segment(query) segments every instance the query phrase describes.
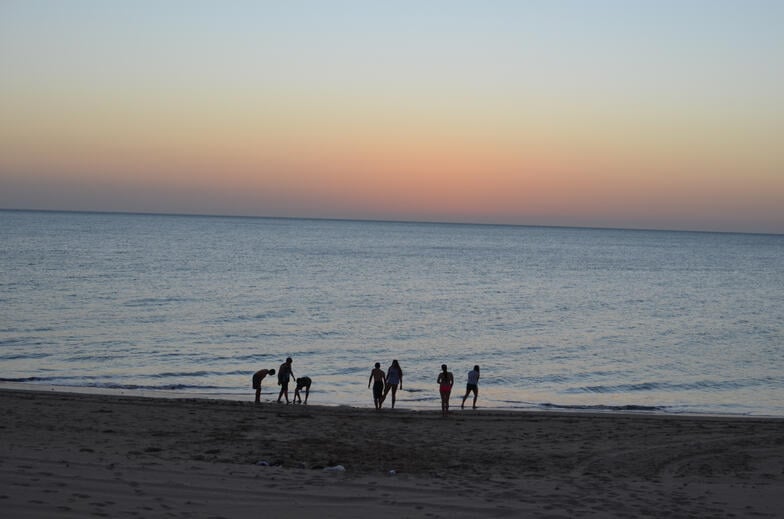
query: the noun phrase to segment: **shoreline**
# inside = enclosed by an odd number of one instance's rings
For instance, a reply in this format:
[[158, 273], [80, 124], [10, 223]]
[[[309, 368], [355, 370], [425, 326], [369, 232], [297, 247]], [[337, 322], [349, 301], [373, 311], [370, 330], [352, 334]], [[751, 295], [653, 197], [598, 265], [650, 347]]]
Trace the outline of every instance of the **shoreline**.
[[[491, 517], [515, 515], [568, 517], [691, 516], [777, 516], [784, 507], [784, 418], [690, 416], [637, 413], [467, 410], [442, 418], [439, 410], [381, 410], [343, 406], [256, 404], [252, 402], [190, 398], [175, 399], [30, 390], [0, 389], [0, 481], [2, 505], [15, 517], [44, 517], [69, 513], [107, 515], [251, 517], [262, 510], [274, 516], [341, 517], [370, 513], [379, 517]], [[341, 464], [342, 473], [323, 470]]]
[[[93, 395], [174, 400], [198, 400], [234, 402], [238, 403], [252, 402], [253, 393], [185, 393], [175, 390], [161, 390], [114, 388], [104, 388], [84, 386], [62, 386], [21, 382], [1, 381], [0, 390]], [[631, 414], [637, 416], [651, 415], [656, 416], [733, 418], [758, 418], [784, 421], [784, 416], [763, 414], [720, 413], [714, 412], [673, 412], [654, 407], [631, 405], [612, 406], [606, 405], [585, 405], [533, 404], [527, 407], [485, 407], [480, 404], [478, 410], [483, 412], [516, 413], [563, 413], [613, 415]], [[399, 403], [398, 408], [392, 411], [431, 412], [440, 411], [440, 404], [434, 400], [431, 406], [411, 406], [404, 401]], [[317, 403], [308, 405], [330, 408], [339, 407], [357, 409], [373, 409], [371, 401], [366, 405], [355, 405], [351, 403]], [[266, 400], [262, 400], [262, 404], [274, 404], [274, 396]], [[459, 405], [451, 404], [451, 410], [459, 410]], [[453, 395], [452, 400], [459, 401], [461, 397]], [[390, 410], [388, 404], [382, 410]]]

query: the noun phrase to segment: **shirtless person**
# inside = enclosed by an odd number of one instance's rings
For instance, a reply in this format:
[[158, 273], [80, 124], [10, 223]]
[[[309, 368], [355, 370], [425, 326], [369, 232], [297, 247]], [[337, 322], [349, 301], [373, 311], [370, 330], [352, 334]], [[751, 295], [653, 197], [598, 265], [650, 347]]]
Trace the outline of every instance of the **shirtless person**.
[[252, 387], [256, 390], [255, 399], [255, 403], [260, 403], [261, 385], [262, 380], [268, 375], [275, 375], [275, 369], [261, 369], [254, 374], [252, 378]]
[[292, 358], [287, 358], [285, 363], [281, 364], [278, 374], [278, 384], [281, 388], [277, 401], [279, 404], [283, 395], [285, 397], [287, 405], [289, 403], [288, 392], [288, 386], [290, 379], [296, 379], [292, 370]]
[[310, 388], [312, 382], [310, 377], [302, 377], [296, 379], [296, 386], [293, 401], [293, 403], [302, 403], [302, 399], [300, 394], [300, 390], [304, 388], [305, 390], [305, 397], [304, 404], [307, 404], [309, 393]]
[[368, 389], [373, 381], [373, 395], [375, 408], [380, 411], [383, 398], [383, 394], [385, 382], [385, 375], [384, 371], [380, 369], [380, 363], [376, 361], [375, 367], [371, 372], [368, 384]]

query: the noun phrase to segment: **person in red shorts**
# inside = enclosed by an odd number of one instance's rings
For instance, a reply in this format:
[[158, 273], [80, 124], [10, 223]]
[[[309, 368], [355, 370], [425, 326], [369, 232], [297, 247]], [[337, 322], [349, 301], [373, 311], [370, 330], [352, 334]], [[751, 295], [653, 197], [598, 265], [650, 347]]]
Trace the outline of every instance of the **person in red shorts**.
[[442, 416], [446, 417], [448, 415], [449, 403], [449, 399], [454, 381], [453, 374], [447, 370], [447, 364], [441, 364], [442, 372], [438, 375], [437, 382], [439, 385], [439, 392], [441, 397], [442, 411]]

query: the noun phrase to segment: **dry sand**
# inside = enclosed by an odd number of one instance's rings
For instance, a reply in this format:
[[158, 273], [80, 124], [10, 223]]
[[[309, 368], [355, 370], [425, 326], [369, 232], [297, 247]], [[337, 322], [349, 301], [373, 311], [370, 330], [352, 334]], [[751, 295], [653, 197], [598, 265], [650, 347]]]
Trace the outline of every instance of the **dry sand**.
[[[0, 507], [3, 517], [370, 517], [722, 517], [784, 517], [784, 420], [764, 418], [691, 417], [630, 414], [586, 414], [543, 412], [455, 411], [445, 420], [438, 411], [382, 410], [206, 400], [177, 400], [13, 390], [0, 390]], [[340, 463], [346, 472], [325, 472], [322, 467]], [[262, 460], [276, 466], [256, 465]]]

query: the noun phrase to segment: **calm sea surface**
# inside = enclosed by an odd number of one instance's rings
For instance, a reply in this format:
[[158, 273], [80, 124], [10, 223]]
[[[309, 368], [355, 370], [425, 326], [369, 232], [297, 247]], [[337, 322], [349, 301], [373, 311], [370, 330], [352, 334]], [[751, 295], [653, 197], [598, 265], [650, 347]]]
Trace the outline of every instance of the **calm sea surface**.
[[[313, 378], [311, 403], [373, 406], [367, 380], [374, 361], [386, 367], [398, 358], [405, 374], [398, 407], [433, 409], [440, 407], [435, 379], [442, 363], [447, 363], [457, 379], [452, 404], [459, 404], [467, 372], [476, 363], [482, 368], [479, 405], [486, 408], [639, 410], [643, 412], [743, 414], [784, 416], [784, 236], [440, 224], [0, 211], [0, 382], [252, 400], [251, 374], [262, 367], [275, 368], [288, 356], [294, 357], [294, 374]], [[274, 380], [266, 379], [261, 399], [269, 401], [278, 395]]]

